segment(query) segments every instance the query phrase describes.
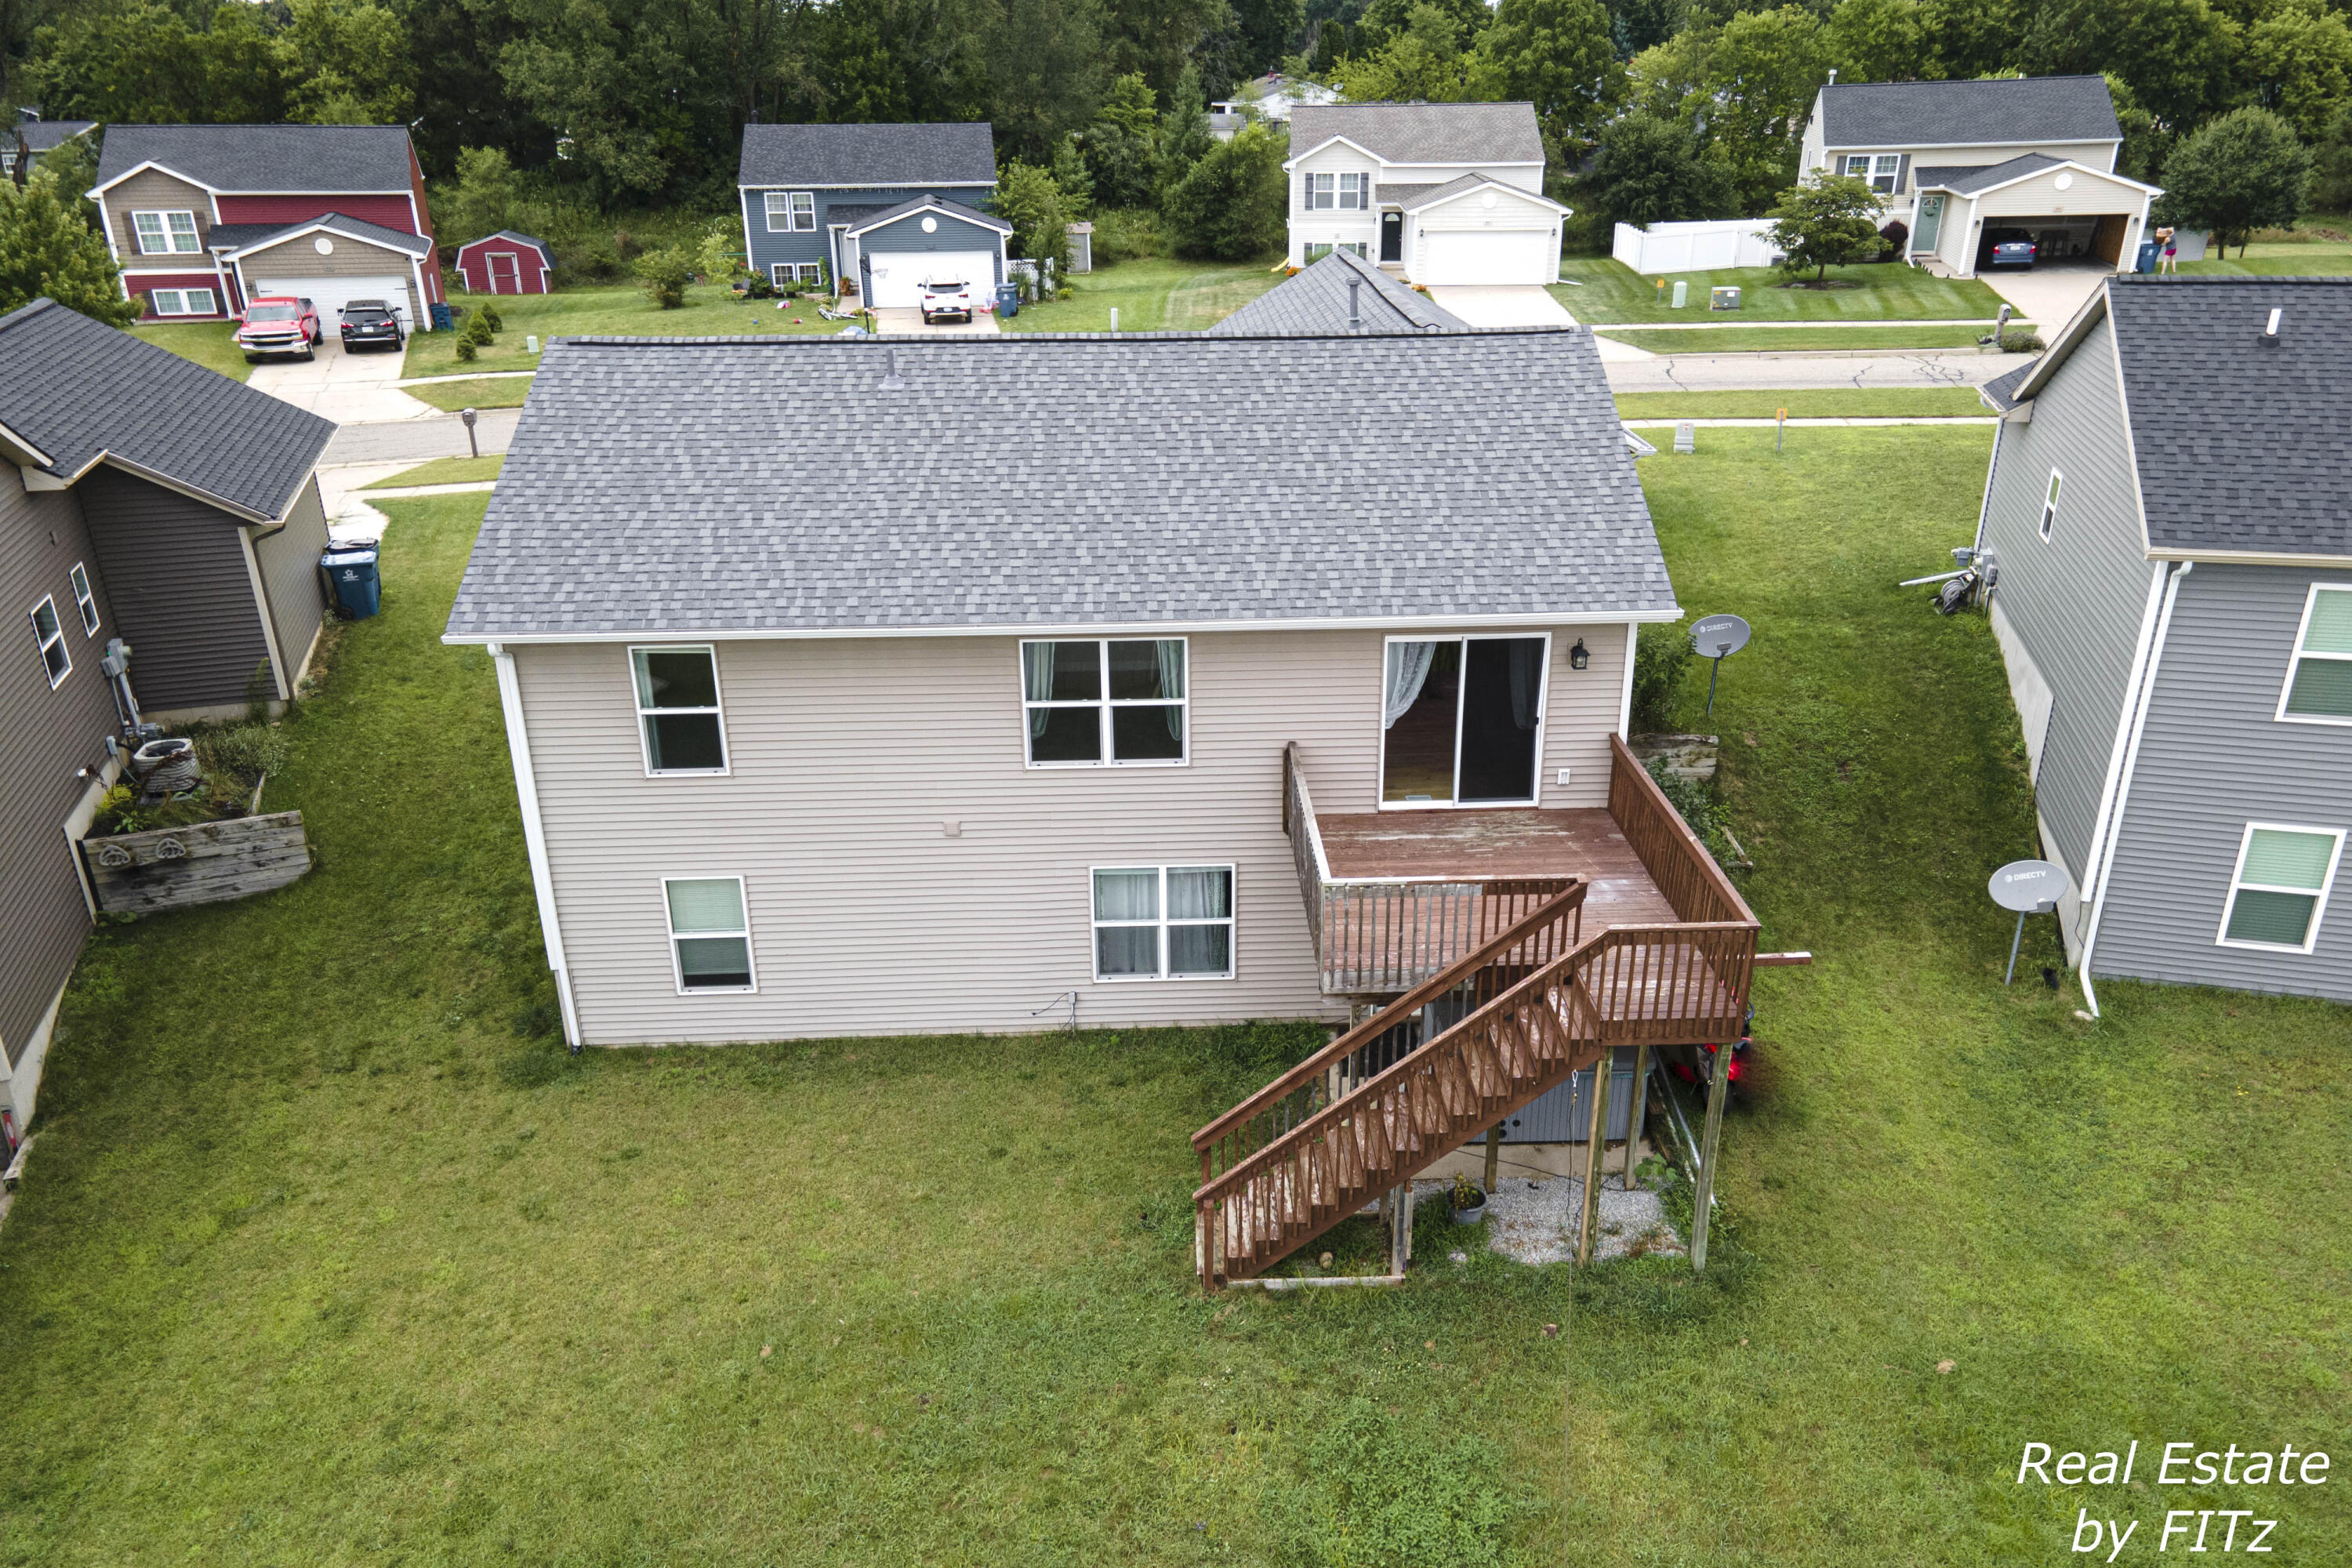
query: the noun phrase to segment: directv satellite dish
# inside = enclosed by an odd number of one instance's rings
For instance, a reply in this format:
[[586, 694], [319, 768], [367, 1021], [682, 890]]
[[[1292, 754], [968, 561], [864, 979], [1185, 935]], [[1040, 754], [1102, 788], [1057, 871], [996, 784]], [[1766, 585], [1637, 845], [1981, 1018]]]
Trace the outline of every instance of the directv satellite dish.
[[1692, 644], [1697, 653], [1712, 661], [1706, 712], [1711, 715], [1721, 660], [1747, 646], [1752, 634], [1750, 625], [1738, 616], [1727, 614], [1707, 616], [1693, 624], [1690, 634]]
[[1989, 894], [2000, 908], [2016, 912], [2018, 919], [2004, 984], [2011, 984], [2026, 915], [2053, 912], [2071, 885], [2065, 868], [2045, 860], [2027, 859], [2006, 864], [1994, 872], [1989, 881]]

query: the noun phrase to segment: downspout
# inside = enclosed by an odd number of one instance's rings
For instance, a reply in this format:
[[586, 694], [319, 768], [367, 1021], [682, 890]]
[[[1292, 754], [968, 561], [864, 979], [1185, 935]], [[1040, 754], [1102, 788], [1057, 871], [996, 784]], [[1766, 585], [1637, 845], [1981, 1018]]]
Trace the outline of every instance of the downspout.
[[498, 642], [486, 645], [494, 663], [514, 770], [526, 846], [549, 965], [555, 982], [567, 1047], [576, 1053], [583, 1043], [572, 992], [558, 919], [518, 674], [511, 651]]
[[2184, 561], [2170, 574], [2142, 680], [2135, 690], [2130, 731], [2118, 790], [2103, 846], [2095, 848], [2095, 885], [2079, 968], [2082, 987], [2088, 1009], [2095, 1018], [2100, 1016], [2090, 970], [2121, 829], [2147, 720], [2180, 585], [2194, 567], [2194, 561]]

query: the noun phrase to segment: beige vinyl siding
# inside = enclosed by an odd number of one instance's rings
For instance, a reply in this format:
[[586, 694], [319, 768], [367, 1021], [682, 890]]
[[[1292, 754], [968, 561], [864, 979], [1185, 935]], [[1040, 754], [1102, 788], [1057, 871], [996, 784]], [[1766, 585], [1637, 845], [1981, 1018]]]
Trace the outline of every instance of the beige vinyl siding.
[[[0, 1044], [11, 1067], [21, 1059], [32, 1035], [72, 967], [89, 927], [89, 916], [62, 826], [88, 788], [76, 771], [103, 762], [105, 737], [115, 729], [116, 713], [99, 664], [106, 640], [117, 633], [113, 604], [75, 498], [70, 492], [25, 493], [13, 470], [0, 470], [0, 610], [7, 619], [7, 636], [0, 640], [0, 888], [6, 889], [7, 918], [0, 921]], [[44, 595], [54, 599], [73, 668], [53, 690], [26, 617]], [[77, 561], [86, 564], [102, 621], [96, 637], [85, 637], [68, 576]]]
[[[211, 196], [201, 187], [152, 168], [126, 179], [106, 191], [103, 202], [124, 270], [205, 271], [214, 267], [207, 248], [213, 226]], [[172, 252], [142, 255], [131, 214], [140, 211], [175, 211], [194, 212], [200, 248], [194, 252]]]
[[[1191, 763], [1181, 767], [1027, 769], [1014, 637], [734, 641], [717, 644], [731, 774], [646, 779], [622, 645], [540, 645], [514, 647], [564, 946], [584, 1039], [595, 1045], [963, 1031], [1026, 1032], [1053, 1025], [1055, 995], [1076, 989], [1082, 1026], [1345, 1016], [1320, 994], [1281, 810], [1283, 744], [1298, 741], [1319, 809], [1359, 812], [1374, 808], [1384, 651], [1380, 631], [1208, 633], [1190, 637]], [[1234, 864], [1237, 923], [1234, 979], [1094, 982], [1088, 870], [1097, 865]], [[1554, 633], [1541, 778], [1546, 806], [1605, 805], [1609, 734], [1618, 720], [1626, 630], [1622, 624], [1560, 627]], [[672, 974], [660, 887], [663, 877], [744, 877], [760, 993], [677, 996]], [[1581, 635], [1591, 656], [1586, 671], [1567, 668], [1568, 649]], [[1553, 783], [1559, 766], [1575, 769], [1570, 790]]]
[[101, 465], [76, 485], [116, 611], [115, 628], [133, 648], [131, 681], [142, 710], [164, 712], [244, 703], [252, 672], [269, 658], [268, 645], [236, 520], [177, 492]]
[[257, 530], [254, 544], [255, 558], [263, 580], [278, 649], [284, 659], [283, 679], [289, 690], [299, 679], [325, 612], [317, 563], [328, 542], [327, 526], [315, 476], [307, 482], [288, 514], [284, 526], [265, 533]]
[[1495, 228], [1523, 229], [1557, 228], [1560, 218], [1549, 206], [1503, 192], [1495, 192], [1496, 205], [1490, 208], [1481, 205], [1486, 191], [1475, 191], [1471, 194], [1426, 209], [1413, 216], [1422, 233], [1472, 231]]
[[[320, 231], [333, 245], [331, 255], [319, 255], [312, 243], [322, 234], [306, 235], [240, 256], [236, 264], [251, 299], [282, 291], [269, 280], [358, 277], [399, 276], [408, 300], [411, 322], [419, 329], [430, 320], [415, 288], [412, 258], [408, 253], [341, 234]], [[321, 331], [332, 331], [335, 323], [322, 316]]]

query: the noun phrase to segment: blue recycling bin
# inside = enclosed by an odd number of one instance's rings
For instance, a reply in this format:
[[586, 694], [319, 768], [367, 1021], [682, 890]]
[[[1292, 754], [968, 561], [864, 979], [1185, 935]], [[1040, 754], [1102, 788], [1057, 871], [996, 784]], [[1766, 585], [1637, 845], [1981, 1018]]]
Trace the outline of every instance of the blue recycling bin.
[[446, 303], [435, 303], [429, 307], [431, 330], [438, 332], [454, 330], [454, 316], [451, 307]]
[[997, 314], [1006, 319], [1017, 316], [1023, 300], [1019, 283], [1008, 281], [995, 286]]
[[2156, 270], [2161, 246], [2159, 241], [2149, 239], [2142, 242], [2139, 246], [2135, 271], [2144, 274], [2153, 274]]
[[371, 542], [356, 542], [341, 546], [331, 545], [322, 555], [320, 565], [328, 584], [331, 601], [339, 617], [345, 619], [370, 618], [380, 610], [380, 585], [377, 544]]

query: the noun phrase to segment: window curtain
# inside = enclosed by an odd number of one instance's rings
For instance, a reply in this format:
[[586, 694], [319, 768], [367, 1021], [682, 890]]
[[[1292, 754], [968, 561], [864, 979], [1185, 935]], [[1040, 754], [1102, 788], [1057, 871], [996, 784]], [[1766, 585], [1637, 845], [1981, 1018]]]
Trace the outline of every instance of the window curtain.
[[1202, 920], [1223, 920], [1231, 917], [1231, 873], [1223, 868], [1171, 868], [1168, 873], [1169, 918], [1172, 921]]
[[[1185, 695], [1185, 644], [1176, 639], [1157, 640], [1156, 648], [1160, 697], [1181, 700]], [[1171, 737], [1181, 742], [1182, 735], [1182, 709], [1170, 706], [1165, 711], [1165, 721]]]
[[1384, 728], [1391, 728], [1417, 701], [1431, 669], [1437, 646], [1436, 642], [1389, 643], [1387, 661]]
[[[1050, 642], [1024, 643], [1022, 648], [1026, 698], [1032, 702], [1041, 702], [1050, 700], [1054, 691], [1055, 644]], [[1042, 737], [1051, 712], [1047, 708], [1030, 710], [1028, 732], [1032, 741]]]
[[1159, 873], [1153, 869], [1097, 871], [1095, 875], [1095, 919], [1099, 921], [1151, 921], [1159, 919], [1158, 900]]
[[1508, 678], [1512, 716], [1515, 727], [1523, 732], [1535, 730], [1542, 682], [1543, 642], [1536, 639], [1513, 639], [1508, 647]]

